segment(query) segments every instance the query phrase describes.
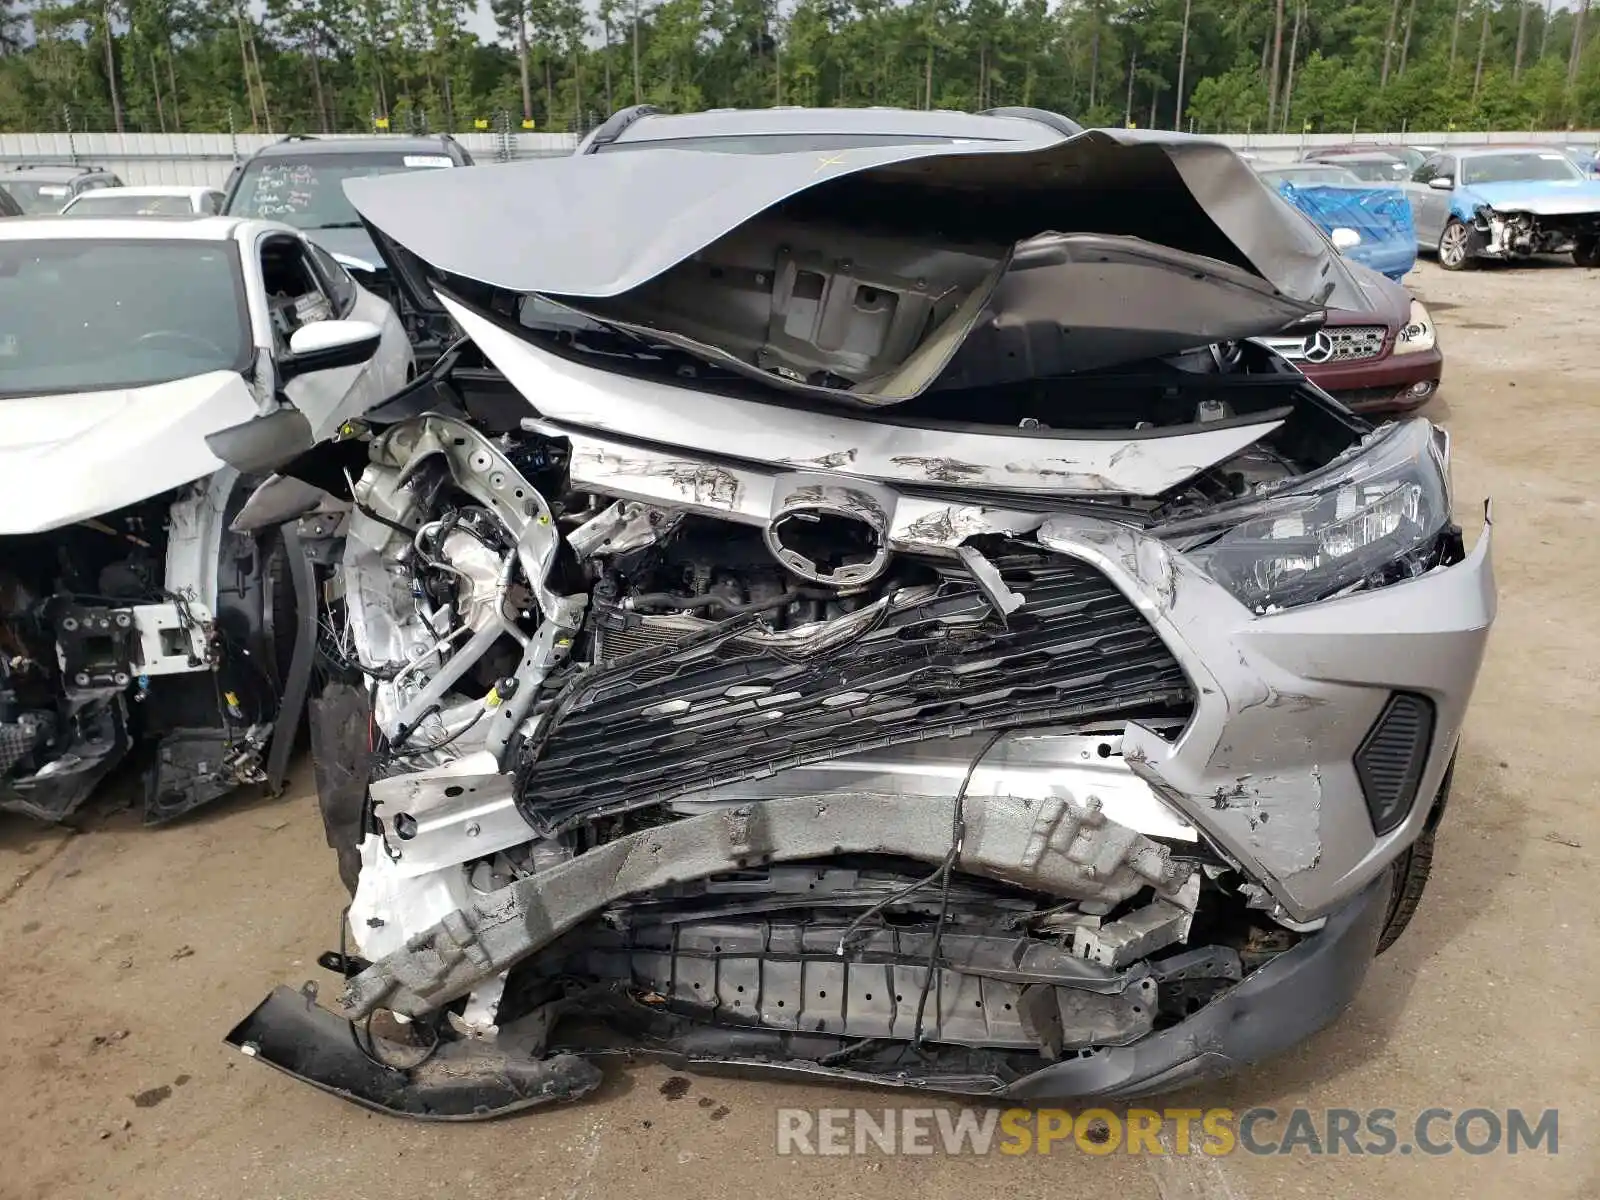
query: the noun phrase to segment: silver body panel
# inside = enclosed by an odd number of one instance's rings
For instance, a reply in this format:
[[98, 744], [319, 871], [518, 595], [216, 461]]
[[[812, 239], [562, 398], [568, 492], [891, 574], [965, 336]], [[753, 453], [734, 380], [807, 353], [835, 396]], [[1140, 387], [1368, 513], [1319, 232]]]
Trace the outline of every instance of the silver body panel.
[[1051, 549], [1094, 564], [1144, 611], [1197, 687], [1196, 711], [1173, 743], [1135, 723], [1123, 735], [1123, 754], [1135, 772], [1225, 851], [1259, 878], [1292, 919], [1304, 921], [1328, 913], [1355, 894], [1416, 838], [1431, 810], [1419, 801], [1404, 825], [1377, 838], [1351, 760], [1393, 691], [1417, 692], [1433, 699], [1439, 714], [1419, 796], [1434, 796], [1453, 756], [1497, 607], [1488, 526], [1465, 561], [1392, 586], [1258, 616], [1160, 540], [1123, 527], [1054, 518], [1037, 535]]

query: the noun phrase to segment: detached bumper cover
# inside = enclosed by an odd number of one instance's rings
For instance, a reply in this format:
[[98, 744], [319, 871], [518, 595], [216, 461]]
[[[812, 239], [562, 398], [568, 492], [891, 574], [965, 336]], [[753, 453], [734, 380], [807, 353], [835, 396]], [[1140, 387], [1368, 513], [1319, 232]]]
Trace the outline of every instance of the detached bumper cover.
[[1192, 1083], [1220, 1077], [1283, 1052], [1333, 1022], [1356, 996], [1375, 954], [1390, 902], [1391, 880], [1386, 872], [1343, 907], [1330, 915], [1323, 929], [1271, 961], [1183, 1022], [1125, 1047], [1111, 1048], [1059, 1063], [1023, 1078], [1005, 1090], [1004, 1096], [1031, 1101], [1089, 1097], [1121, 1099], [1170, 1091]]
[[[883, 1077], [801, 1061], [788, 1062], [737, 1056], [738, 1030], [723, 1030], [732, 1053], [662, 1051], [664, 1056], [686, 1067], [721, 1073], [800, 1076], [916, 1087], [921, 1090], [1039, 1103], [1092, 1097], [1115, 1100], [1159, 1093], [1223, 1075], [1273, 1056], [1330, 1024], [1348, 1005], [1362, 983], [1375, 952], [1390, 899], [1390, 882], [1387, 873], [1330, 916], [1324, 926], [1180, 1023], [1127, 1046], [1102, 1049], [1060, 1061], [1008, 1083], [972, 1076]], [[602, 1075], [591, 1062], [567, 1053], [536, 1060], [490, 1044], [450, 1042], [417, 1071], [380, 1068], [357, 1049], [346, 1022], [290, 988], [280, 987], [227, 1036], [228, 1043], [296, 1078], [369, 1109], [423, 1120], [464, 1121], [491, 1119], [552, 1102], [582, 1098], [598, 1086]]]
[[[225, 1042], [295, 1078], [365, 1108], [421, 1120], [446, 1121], [480, 1120], [587, 1095], [602, 1082], [599, 1070], [578, 1056], [558, 1054], [544, 1059], [518, 1058], [470, 1041], [446, 1042], [420, 1066], [410, 1069], [385, 1068], [372, 1060], [356, 1043], [351, 1024], [315, 1004], [312, 997], [281, 985], [227, 1035]], [[416, 1050], [390, 1050], [398, 1063], [417, 1056]]]

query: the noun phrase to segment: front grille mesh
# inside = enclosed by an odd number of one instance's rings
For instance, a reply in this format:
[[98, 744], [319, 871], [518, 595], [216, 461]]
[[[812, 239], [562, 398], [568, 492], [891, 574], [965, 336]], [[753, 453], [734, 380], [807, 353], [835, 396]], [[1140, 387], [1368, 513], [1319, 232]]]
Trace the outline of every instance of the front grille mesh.
[[545, 717], [517, 775], [517, 798], [524, 815], [545, 833], [569, 827], [601, 815], [874, 747], [1033, 724], [1136, 714], [1187, 715], [1193, 702], [1186, 677], [1147, 621], [1101, 574], [1082, 563], [1007, 569], [1007, 584], [1027, 596], [1026, 604], [1003, 624], [971, 580], [958, 578], [889, 610], [852, 639], [805, 656], [759, 635], [747, 620], [718, 623], [710, 632], [670, 647], [645, 651], [577, 676]]
[[1303, 339], [1264, 339], [1269, 346], [1291, 362], [1314, 365], [1372, 359], [1382, 355], [1387, 335], [1386, 326], [1326, 326], [1316, 334]]
[[1360, 360], [1376, 357], [1381, 353], [1387, 330], [1382, 326], [1352, 326], [1348, 327], [1331, 327], [1325, 330], [1332, 343], [1332, 351], [1326, 361], [1335, 362]]

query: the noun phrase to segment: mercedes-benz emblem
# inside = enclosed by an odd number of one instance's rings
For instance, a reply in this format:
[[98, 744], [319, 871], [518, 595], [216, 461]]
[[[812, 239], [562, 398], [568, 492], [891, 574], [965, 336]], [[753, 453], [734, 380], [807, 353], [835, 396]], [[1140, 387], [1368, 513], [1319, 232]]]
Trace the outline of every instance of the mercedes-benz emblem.
[[1307, 339], [1303, 355], [1306, 362], [1319, 363], [1327, 362], [1334, 354], [1334, 342], [1331, 336], [1324, 330], [1319, 330], [1316, 334]]

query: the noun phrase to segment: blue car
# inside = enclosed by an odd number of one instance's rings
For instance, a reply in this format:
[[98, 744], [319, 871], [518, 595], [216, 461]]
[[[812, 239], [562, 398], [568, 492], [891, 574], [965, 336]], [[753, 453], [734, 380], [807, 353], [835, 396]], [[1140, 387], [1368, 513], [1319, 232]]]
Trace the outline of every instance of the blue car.
[[[1396, 184], [1368, 182], [1342, 162], [1308, 162], [1258, 168], [1258, 174], [1286, 200], [1319, 227], [1345, 256], [1397, 282], [1414, 267], [1417, 251], [1417, 239], [1406, 197]], [[1404, 163], [1385, 156], [1392, 167], [1404, 173]]]
[[1447, 270], [1469, 269], [1480, 259], [1521, 259], [1537, 253], [1570, 252], [1578, 266], [1600, 267], [1600, 179], [1592, 178], [1558, 147], [1483, 146], [1443, 151], [1427, 159], [1403, 187], [1412, 211], [1418, 247], [1437, 252], [1440, 265]]

